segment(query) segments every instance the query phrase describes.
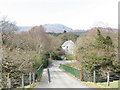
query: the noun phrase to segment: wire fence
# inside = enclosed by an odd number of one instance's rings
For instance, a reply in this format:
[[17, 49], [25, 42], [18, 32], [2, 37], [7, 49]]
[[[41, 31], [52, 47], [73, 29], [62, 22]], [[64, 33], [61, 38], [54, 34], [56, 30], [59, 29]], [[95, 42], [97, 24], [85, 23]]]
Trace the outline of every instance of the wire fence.
[[[79, 79], [82, 77], [82, 80], [86, 82], [88, 82], [101, 83], [106, 82], [106, 85], [109, 86], [110, 86], [110, 82], [116, 81], [117, 79], [117, 81], [120, 80], [120, 72], [106, 72], [96, 71], [98, 70], [94, 71], [91, 71], [84, 69], [81, 71], [82, 70], [78, 70], [72, 67], [64, 65], [61, 64], [59, 67], [70, 73], [74, 76]], [[81, 74], [82, 72], [82, 76]]]
[[10, 74], [6, 73], [2, 74], [2, 80], [3, 78], [2, 83], [2, 87], [5, 88], [18, 88], [22, 87], [23, 88], [28, 85], [34, 84], [36, 82], [40, 81], [44, 67], [42, 64], [38, 69], [37, 72], [32, 72], [25, 74], [21, 74], [17, 76], [11, 77], [10, 78]]
[[74, 68], [61, 64], [60, 67], [61, 68], [70, 73], [74, 76], [79, 79], [80, 77], [80, 70], [78, 70]]
[[114, 72], [105, 72], [95, 71], [91, 71], [91, 72], [87, 70], [84, 69], [83, 73], [83, 77], [84, 79], [82, 80], [87, 81], [94, 82], [94, 78], [95, 80], [95, 82], [106, 82], [108, 79], [108, 77], [110, 82], [117, 80], [119, 80], [120, 78], [120, 73]]
[[36, 73], [35, 74], [35, 80], [37, 80], [37, 81], [41, 79], [39, 78], [41, 78], [44, 67], [42, 64], [38, 69]]

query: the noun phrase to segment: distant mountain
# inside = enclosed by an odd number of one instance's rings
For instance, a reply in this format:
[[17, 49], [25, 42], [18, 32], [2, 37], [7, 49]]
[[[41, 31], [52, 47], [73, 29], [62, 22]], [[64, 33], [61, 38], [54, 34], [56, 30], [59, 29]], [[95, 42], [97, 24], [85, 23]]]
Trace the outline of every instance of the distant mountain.
[[[74, 30], [71, 28], [61, 24], [45, 24], [43, 25], [44, 27], [46, 32], [59, 33], [63, 33], [64, 31], [64, 30], [68, 32], [72, 32], [79, 33], [86, 32], [84, 30], [80, 30], [78, 29]], [[20, 29], [19, 31], [27, 31], [31, 29], [33, 26], [19, 26], [19, 30]]]
[[64, 30], [68, 32], [72, 32], [73, 30], [73, 29], [68, 27], [61, 24], [47, 24], [43, 25], [47, 33], [48, 32], [61, 33], [65, 32], [64, 31]]
[[33, 27], [31, 26], [19, 26], [19, 32], [22, 31], [27, 31], [31, 29]]
[[77, 29], [76, 29], [71, 32], [85, 32], [85, 30]]
[[94, 28], [87, 30], [87, 32], [92, 31], [94, 31], [98, 29], [104, 32], [109, 33], [118, 33], [118, 29], [116, 29], [108, 27], [104, 28], [100, 27], [94, 27]]

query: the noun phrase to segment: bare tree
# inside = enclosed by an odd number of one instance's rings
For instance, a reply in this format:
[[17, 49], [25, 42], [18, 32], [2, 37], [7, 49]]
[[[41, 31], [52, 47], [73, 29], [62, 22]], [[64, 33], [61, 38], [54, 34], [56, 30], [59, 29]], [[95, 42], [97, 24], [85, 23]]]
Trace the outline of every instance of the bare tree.
[[6, 18], [8, 17], [3, 17], [1, 18], [0, 19], [0, 27], [2, 31], [2, 33], [8, 33], [6, 34], [12, 33], [17, 30], [18, 30], [18, 28], [15, 24], [15, 22], [11, 22], [11, 21]]

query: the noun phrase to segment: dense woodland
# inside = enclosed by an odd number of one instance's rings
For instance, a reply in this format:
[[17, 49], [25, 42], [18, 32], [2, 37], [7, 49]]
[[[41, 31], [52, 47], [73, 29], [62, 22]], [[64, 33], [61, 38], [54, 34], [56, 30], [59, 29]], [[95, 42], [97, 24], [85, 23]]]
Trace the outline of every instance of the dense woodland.
[[3, 74], [5, 74], [10, 73], [10, 77], [19, 77], [21, 74], [30, 72], [34, 72], [38, 69], [41, 64], [46, 63], [47, 60], [52, 59], [59, 59], [60, 61], [60, 55], [64, 55], [64, 51], [60, 47], [65, 41], [70, 40], [74, 41], [75, 45], [76, 45], [75, 52], [73, 59], [75, 59], [78, 61], [72, 66], [85, 68], [91, 71], [96, 70], [100, 71], [101, 72], [108, 72], [106, 71], [115, 72], [120, 72], [120, 64], [118, 61], [118, 36], [117, 32], [106, 32], [108, 31], [101, 29], [103, 28], [94, 28], [90, 30], [85, 33], [78, 35], [74, 33], [66, 32], [61, 33], [57, 34], [51, 33], [46, 33], [43, 26], [36, 26], [31, 29], [30, 30], [25, 32], [17, 33], [18, 28], [14, 23], [10, 21], [3, 17], [0, 21], [0, 25], [2, 33], [2, 39], [3, 43], [2, 47], [3, 51], [3, 57], [2, 68]]

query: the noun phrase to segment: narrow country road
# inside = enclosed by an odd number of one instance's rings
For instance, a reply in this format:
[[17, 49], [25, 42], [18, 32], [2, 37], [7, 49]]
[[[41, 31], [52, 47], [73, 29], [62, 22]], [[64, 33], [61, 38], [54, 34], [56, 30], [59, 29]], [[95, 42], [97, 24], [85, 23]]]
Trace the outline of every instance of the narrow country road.
[[35, 87], [36, 88], [90, 88], [82, 84], [77, 80], [69, 75], [65, 72], [63, 70], [59, 69], [59, 64], [62, 63], [62, 64], [65, 63], [70, 63], [70, 61], [51, 61], [50, 64], [49, 69], [50, 71], [51, 81], [49, 84], [48, 79], [47, 69], [44, 69], [40, 84], [39, 86]]

